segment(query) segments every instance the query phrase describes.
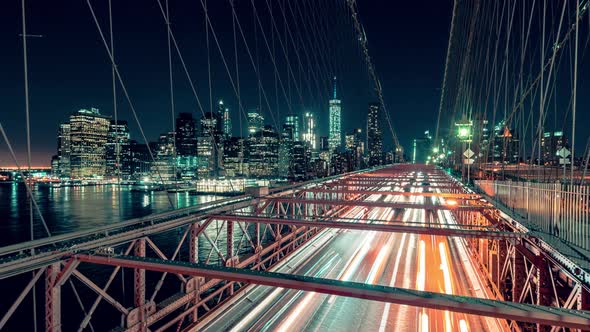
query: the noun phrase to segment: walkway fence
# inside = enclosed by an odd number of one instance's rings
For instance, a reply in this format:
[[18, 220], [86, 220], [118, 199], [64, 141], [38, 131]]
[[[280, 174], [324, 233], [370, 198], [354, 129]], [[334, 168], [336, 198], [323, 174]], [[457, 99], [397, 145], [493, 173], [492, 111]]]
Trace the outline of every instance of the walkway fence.
[[589, 213], [590, 199], [590, 186], [568, 185], [557, 183], [541, 183], [483, 180], [475, 182], [476, 186], [488, 195], [526, 219], [529, 225], [534, 225], [535, 230], [553, 235], [568, 243], [569, 243], [590, 251]]

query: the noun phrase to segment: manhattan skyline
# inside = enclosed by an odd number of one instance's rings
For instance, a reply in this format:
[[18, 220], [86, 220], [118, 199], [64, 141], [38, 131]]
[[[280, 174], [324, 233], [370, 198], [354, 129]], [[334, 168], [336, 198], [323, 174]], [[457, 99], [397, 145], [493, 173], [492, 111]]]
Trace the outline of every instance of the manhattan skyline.
[[[42, 34], [43, 38], [28, 38], [30, 95], [31, 99], [32, 165], [48, 166], [51, 157], [55, 152], [57, 127], [71, 114], [83, 108], [96, 107], [105, 115], [113, 117], [111, 75], [108, 55], [99, 43], [99, 36], [89, 17], [88, 10], [81, 4], [72, 3], [72, 11], [80, 14], [62, 13], [46, 4], [30, 2], [27, 23], [30, 34]], [[437, 16], [435, 8], [423, 13], [440, 24], [440, 33], [434, 34], [416, 26], [411, 34], [402, 39], [395, 53], [390, 52], [388, 41], [389, 33], [402, 34], [402, 25], [412, 25], [407, 19], [393, 23], [372, 6], [359, 5], [359, 14], [366, 29], [376, 67], [382, 72], [385, 101], [395, 129], [400, 131], [400, 136], [410, 136], [435, 124], [406, 124], [410, 107], [426, 114], [436, 107], [439, 82], [442, 76], [439, 69], [427, 74], [428, 68], [439, 68], [445, 49], [448, 20]], [[328, 117], [333, 75], [338, 77], [338, 97], [342, 102], [342, 135], [366, 122], [366, 103], [377, 100], [354, 40], [340, 45], [348, 53], [343, 57], [334, 58], [334, 68], [342, 68], [321, 77], [321, 92], [313, 95], [301, 89], [302, 99], [292, 83], [289, 90], [286, 72], [281, 72], [287, 98], [283, 96], [280, 86], [275, 90], [272, 66], [262, 40], [258, 40], [258, 51], [261, 62], [262, 83], [273, 112], [271, 116], [265, 97], [260, 98], [254, 73], [244, 50], [239, 53], [240, 94], [243, 111], [259, 106], [268, 122], [279, 129], [285, 115], [296, 114], [301, 120], [306, 111], [315, 113], [318, 118], [318, 136], [328, 136]], [[133, 11], [132, 5], [113, 5], [115, 55], [148, 140], [156, 140], [159, 134], [171, 130], [165, 27], [162, 18], [154, 5], [139, 13]], [[17, 37], [21, 30], [20, 7], [8, 4], [1, 24], [11, 51], [2, 54], [6, 59], [3, 70], [10, 79], [2, 81], [1, 89], [10, 97], [5, 101], [6, 109], [14, 110], [3, 115], [3, 122], [21, 164], [26, 161], [26, 141], [24, 133], [24, 102], [22, 62], [22, 40]], [[205, 111], [210, 109], [206, 56], [194, 47], [203, 40], [204, 21], [196, 6], [192, 15], [179, 9], [183, 6], [170, 2], [171, 22]], [[234, 135], [239, 135], [239, 124], [246, 122], [241, 110], [219, 54], [211, 40], [212, 109], [221, 98], [231, 112]], [[177, 56], [173, 60], [175, 112], [191, 112], [198, 119], [201, 115]], [[226, 56], [233, 63], [231, 18], [224, 17], [229, 6], [211, 3], [210, 14], [215, 20], [214, 27]], [[119, 86], [118, 97], [119, 118], [128, 120], [132, 137], [141, 142], [138, 129]], [[240, 19], [246, 31], [254, 31], [251, 11], [240, 10]], [[14, 166], [3, 144], [0, 148], [0, 166]], [[419, 84], [426, 98], [416, 98], [405, 90]], [[107, 24], [106, 7], [96, 4], [103, 27]], [[400, 64], [417, 55], [408, 69], [400, 70]], [[391, 147], [390, 133], [384, 129], [384, 144]], [[423, 48], [420, 53], [403, 47], [404, 43]], [[430, 82], [427, 87], [417, 83], [418, 75]], [[449, 11], [449, 4], [441, 4], [439, 10]], [[59, 22], [65, 14], [72, 24]], [[417, 12], [419, 7], [407, 5], [407, 10]], [[402, 139], [402, 145], [409, 146], [409, 140]], [[272, 115], [281, 117], [273, 123]], [[251, 47], [255, 45], [254, 40], [248, 40]], [[418, 43], [419, 39], [433, 43]], [[277, 42], [275, 52], [281, 52]], [[52, 13], [45, 17], [40, 12]], [[147, 29], [145, 34], [140, 32], [141, 28]], [[346, 38], [354, 37], [351, 32]]]

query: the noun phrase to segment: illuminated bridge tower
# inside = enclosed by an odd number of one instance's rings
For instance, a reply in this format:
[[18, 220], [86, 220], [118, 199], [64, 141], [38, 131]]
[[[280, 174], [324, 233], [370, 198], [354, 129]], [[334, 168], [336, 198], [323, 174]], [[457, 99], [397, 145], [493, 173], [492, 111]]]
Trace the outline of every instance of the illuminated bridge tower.
[[340, 147], [342, 143], [341, 136], [341, 100], [337, 99], [336, 86], [336, 77], [334, 77], [333, 99], [329, 100], [329, 150], [332, 151]]

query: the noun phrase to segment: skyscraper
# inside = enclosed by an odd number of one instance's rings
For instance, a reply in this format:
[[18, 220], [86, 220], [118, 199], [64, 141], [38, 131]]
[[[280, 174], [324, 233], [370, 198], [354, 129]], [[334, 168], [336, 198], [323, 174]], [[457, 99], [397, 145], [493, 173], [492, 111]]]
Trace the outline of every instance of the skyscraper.
[[129, 129], [126, 121], [117, 121], [111, 120], [105, 151], [106, 155], [106, 176], [119, 177], [126, 179], [130, 176], [130, 165], [131, 159], [129, 142], [130, 138]]
[[312, 150], [317, 150], [316, 122], [314, 114], [310, 112], [306, 112], [304, 116], [304, 122], [303, 141], [307, 142]]
[[195, 120], [191, 113], [187, 113], [181, 112], [176, 119], [176, 144], [177, 154], [180, 156], [196, 156], [196, 135]]
[[105, 149], [107, 141], [110, 122], [109, 118], [100, 114], [99, 110], [95, 108], [88, 109], [82, 109], [70, 116], [70, 142], [71, 146], [70, 163], [71, 177], [78, 178], [101, 177], [105, 175], [106, 169]]
[[329, 148], [331, 151], [341, 146], [342, 142], [341, 135], [341, 100], [337, 99], [336, 88], [336, 77], [334, 77], [333, 98], [329, 102]]
[[298, 141], [301, 140], [300, 132], [300, 128], [299, 117], [296, 115], [291, 114], [291, 115], [286, 116], [286, 119], [285, 124], [291, 126], [292, 130], [293, 138], [294, 141]]
[[219, 100], [218, 107], [218, 111], [219, 117], [221, 120], [220, 125], [221, 123], [223, 135], [226, 139], [232, 136], [232, 126], [230, 114], [229, 110], [224, 104], [222, 100]]
[[220, 171], [222, 166], [223, 148], [222, 135], [223, 137], [223, 127], [221, 124], [222, 119], [219, 117], [219, 113], [206, 112], [204, 116], [201, 120], [200, 133], [198, 139], [197, 146], [198, 166], [199, 170], [198, 171], [201, 176], [212, 176], [216, 177], [220, 175]]
[[346, 150], [350, 153], [352, 166], [356, 170], [361, 169], [362, 165], [362, 159], [364, 152], [364, 141], [361, 136], [362, 134], [362, 128], [357, 128], [346, 134], [346, 138], [345, 142], [346, 146]]
[[380, 107], [379, 103], [369, 103], [368, 111], [367, 126], [367, 144], [369, 161], [368, 162], [369, 166], [374, 166], [382, 164], [383, 155], [382, 150], [383, 150], [382, 133], [379, 125]]
[[279, 164], [279, 136], [272, 126], [266, 125], [259, 131], [249, 137], [249, 143], [248, 147], [249, 153], [249, 172], [251, 176], [262, 178], [275, 178], [278, 176]]
[[71, 152], [70, 123], [64, 123], [60, 125], [58, 132], [58, 176], [63, 177], [70, 177], [70, 156]]
[[264, 125], [264, 118], [257, 109], [253, 109], [249, 111], [247, 115], [248, 119], [248, 135], [252, 135], [257, 133], [261, 131]]

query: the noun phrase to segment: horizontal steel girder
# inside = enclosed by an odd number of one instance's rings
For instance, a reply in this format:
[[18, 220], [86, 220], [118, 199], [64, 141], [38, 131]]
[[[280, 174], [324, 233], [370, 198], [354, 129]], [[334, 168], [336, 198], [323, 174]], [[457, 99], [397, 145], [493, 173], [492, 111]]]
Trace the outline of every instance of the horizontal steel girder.
[[379, 223], [368, 223], [359, 221], [355, 222], [345, 222], [326, 219], [312, 220], [263, 217], [239, 215], [211, 215], [210, 218], [220, 220], [241, 222], [290, 225], [326, 228], [334, 228], [354, 230], [362, 230], [382, 232], [419, 234], [476, 238], [505, 239], [515, 239], [528, 236], [527, 234], [514, 232], [509, 232], [475, 229], [467, 229], [459, 225], [452, 226], [443, 224], [429, 224], [423, 223], [410, 225], [397, 222], [389, 224]]
[[377, 285], [371, 285], [352, 282], [261, 271], [223, 267], [208, 265], [129, 256], [120, 257], [93, 256], [82, 254], [75, 256], [82, 262], [142, 269], [160, 272], [164, 272], [241, 282], [306, 291], [406, 305], [505, 319], [580, 329], [586, 329], [590, 324], [590, 312], [586, 311], [566, 309], [485, 299], [463, 296], [453, 295]]
[[306, 199], [290, 197], [275, 197], [267, 199], [276, 202], [302, 204], [306, 204], [346, 206], [360, 206], [378, 208], [408, 209], [410, 208], [417, 209], [440, 210], [456, 210], [479, 211], [487, 208], [491, 208], [492, 206], [488, 204], [474, 205], [436, 205], [430, 204], [408, 203], [393, 202], [373, 201], [347, 200], [316, 199], [310, 198]]
[[443, 193], [421, 192], [408, 192], [388, 190], [385, 191], [381, 190], [362, 190], [340, 189], [309, 188], [298, 191], [301, 192], [324, 193], [329, 194], [364, 194], [368, 195], [377, 194], [383, 195], [404, 196], [411, 196], [434, 197], [440, 197], [454, 199], [479, 199], [482, 197], [477, 194], [469, 194]]

